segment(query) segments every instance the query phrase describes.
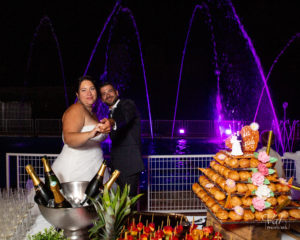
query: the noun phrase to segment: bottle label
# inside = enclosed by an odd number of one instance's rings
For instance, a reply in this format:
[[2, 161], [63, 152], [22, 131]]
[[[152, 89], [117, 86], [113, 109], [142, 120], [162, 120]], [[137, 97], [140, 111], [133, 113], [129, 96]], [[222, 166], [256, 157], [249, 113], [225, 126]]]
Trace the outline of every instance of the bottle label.
[[57, 184], [57, 182], [55, 181], [51, 181], [51, 184], [50, 182], [51, 187], [55, 187]]

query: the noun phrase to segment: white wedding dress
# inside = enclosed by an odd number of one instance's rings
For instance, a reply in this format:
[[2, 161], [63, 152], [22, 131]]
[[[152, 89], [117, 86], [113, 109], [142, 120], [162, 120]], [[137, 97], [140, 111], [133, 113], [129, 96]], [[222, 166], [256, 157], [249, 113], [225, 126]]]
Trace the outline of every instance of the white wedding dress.
[[[60, 182], [85, 181], [90, 181], [95, 175], [99, 169], [102, 163], [103, 159], [103, 152], [101, 148], [100, 143], [107, 138], [107, 134], [101, 134], [87, 141], [84, 145], [77, 148], [73, 148], [65, 144], [60, 154], [54, 162], [52, 166], [52, 169], [58, 178]], [[87, 125], [82, 128], [81, 132], [85, 132], [90, 131], [96, 126], [94, 125]], [[108, 181], [109, 175], [107, 169], [104, 176], [104, 182]]]

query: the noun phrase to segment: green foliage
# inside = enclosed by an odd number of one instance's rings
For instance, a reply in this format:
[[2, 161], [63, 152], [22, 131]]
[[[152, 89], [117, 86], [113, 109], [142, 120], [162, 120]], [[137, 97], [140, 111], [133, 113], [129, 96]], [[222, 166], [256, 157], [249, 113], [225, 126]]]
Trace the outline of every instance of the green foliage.
[[116, 191], [111, 190], [109, 191], [105, 188], [102, 196], [99, 201], [92, 200], [98, 214], [98, 220], [94, 222], [94, 226], [89, 230], [90, 234], [90, 238], [93, 240], [98, 240], [102, 239], [109, 240], [113, 240], [117, 239], [121, 232], [125, 221], [127, 216], [131, 213], [131, 207], [135, 205], [136, 201], [144, 194], [140, 194], [132, 198], [129, 197], [130, 187], [131, 186], [125, 185], [122, 194], [119, 185]]
[[27, 239], [30, 240], [65, 240], [69, 239], [65, 237], [64, 238], [63, 231], [61, 231], [57, 232], [54, 228], [55, 227], [50, 227], [49, 229], [45, 229], [44, 232], [40, 232], [34, 235], [30, 236], [28, 234]]

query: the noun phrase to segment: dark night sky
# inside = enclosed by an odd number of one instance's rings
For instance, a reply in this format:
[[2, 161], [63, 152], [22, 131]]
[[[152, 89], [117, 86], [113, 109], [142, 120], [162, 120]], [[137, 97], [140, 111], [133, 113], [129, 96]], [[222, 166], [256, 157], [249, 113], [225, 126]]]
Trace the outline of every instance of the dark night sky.
[[[48, 27], [41, 28], [33, 49], [31, 67], [26, 75], [26, 69], [31, 41], [36, 28], [44, 15], [49, 16], [60, 45], [66, 80], [68, 88], [74, 86], [77, 78], [83, 74], [92, 50], [108, 16], [115, 5], [115, 1], [87, 1], [24, 1], [7, 3], [1, 7], [1, 40], [0, 61], [1, 101], [18, 100], [24, 98], [22, 90], [26, 79], [30, 94], [36, 97], [30, 101], [42, 103], [43, 107], [36, 107], [37, 111], [44, 108], [48, 113], [35, 112], [35, 117], [60, 117], [65, 108], [63, 94], [55, 86], [62, 86], [62, 82], [59, 61], [54, 41]], [[189, 23], [195, 5], [203, 2], [194, 0], [154, 1], [129, 0], [122, 2], [122, 6], [130, 8], [135, 18], [140, 34], [152, 111], [152, 119], [172, 119], [174, 110], [181, 57]], [[252, 40], [266, 73], [274, 59], [291, 37], [299, 31], [300, 22], [298, 0], [233, 0], [233, 5]], [[211, 43], [202, 14], [198, 14], [195, 18], [187, 51], [183, 74], [180, 99], [178, 107], [178, 119], [213, 119], [211, 108], [216, 87], [213, 73]], [[110, 76], [114, 78], [122, 77], [129, 87], [125, 93], [137, 101], [145, 120], [146, 118], [145, 91], [136, 41], [132, 27], [128, 22], [128, 17], [123, 16], [116, 20], [118, 22], [112, 31], [110, 50], [109, 70], [114, 70], [118, 73]], [[299, 80], [299, 39], [297, 39], [282, 57], [275, 68], [269, 81], [269, 86], [278, 115], [282, 117], [282, 102], [289, 101], [288, 117], [300, 120], [300, 113], [298, 106], [300, 87], [296, 86]], [[107, 28], [88, 73], [98, 78], [103, 71], [105, 59], [106, 42], [109, 34]], [[211, 9], [213, 24], [217, 26], [226, 25], [227, 18], [221, 18], [217, 10], [217, 2], [223, 2], [214, 0], [207, 3]], [[74, 101], [74, 94], [69, 90], [70, 102]], [[216, 37], [221, 36], [218, 41], [224, 37], [216, 32]], [[199, 111], [195, 111], [195, 105], [199, 105]], [[224, 10], [225, 17], [228, 10]]]

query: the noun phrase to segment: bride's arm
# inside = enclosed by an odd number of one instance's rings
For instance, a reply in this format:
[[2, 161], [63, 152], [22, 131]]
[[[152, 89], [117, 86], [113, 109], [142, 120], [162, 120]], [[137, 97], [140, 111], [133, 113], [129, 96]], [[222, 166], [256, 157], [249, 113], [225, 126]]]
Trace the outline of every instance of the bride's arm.
[[100, 129], [99, 124], [91, 131], [85, 132], [81, 132], [82, 127], [83, 128], [85, 120], [85, 114], [84, 110], [81, 106], [77, 104], [73, 104], [69, 109], [67, 109], [63, 116], [62, 123], [63, 121], [63, 130], [64, 142], [71, 147], [79, 147], [86, 143], [88, 140], [94, 137], [100, 133]]

